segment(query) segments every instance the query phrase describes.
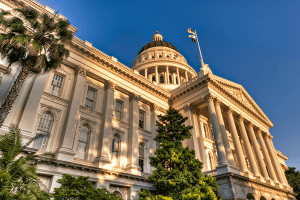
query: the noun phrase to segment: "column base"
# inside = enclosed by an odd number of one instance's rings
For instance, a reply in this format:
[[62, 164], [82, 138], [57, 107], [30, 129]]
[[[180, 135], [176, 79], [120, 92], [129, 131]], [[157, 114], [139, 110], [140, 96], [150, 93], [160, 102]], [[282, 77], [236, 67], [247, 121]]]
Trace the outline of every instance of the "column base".
[[73, 150], [73, 149], [62, 147], [63, 148], [59, 148], [56, 153], [55, 159], [69, 162], [73, 162], [74, 157], [76, 154]]
[[220, 165], [216, 167], [217, 172], [218, 176], [220, 174], [231, 172], [237, 174], [241, 174], [241, 173], [240, 169], [234, 166], [230, 165], [227, 163], [225, 164], [220, 164]]
[[105, 156], [99, 156], [101, 157], [97, 157], [94, 162], [94, 166], [99, 168], [110, 169], [112, 168], [112, 162], [110, 158], [111, 157]]
[[134, 164], [128, 164], [126, 167], [126, 172], [137, 175], [141, 175], [141, 169], [138, 165]]

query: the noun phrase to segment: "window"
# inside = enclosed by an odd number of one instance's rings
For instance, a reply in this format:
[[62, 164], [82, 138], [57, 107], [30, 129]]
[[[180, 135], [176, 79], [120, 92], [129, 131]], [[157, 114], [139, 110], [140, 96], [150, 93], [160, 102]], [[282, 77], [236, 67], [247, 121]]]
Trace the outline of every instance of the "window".
[[160, 83], [164, 83], [164, 77], [162, 73], [160, 76]]
[[34, 140], [33, 144], [33, 148], [37, 149], [44, 150], [46, 143], [47, 138], [50, 132], [51, 127], [53, 120], [53, 116], [49, 113], [44, 113], [41, 117], [39, 121], [38, 127], [36, 133], [37, 138]]
[[152, 81], [155, 82], [156, 80], [155, 79], [155, 75], [152, 76]]
[[145, 144], [141, 143], [139, 145], [139, 167], [141, 168], [141, 172], [144, 172], [144, 145]]
[[115, 117], [119, 120], [121, 120], [122, 114], [122, 102], [118, 101], [116, 101], [115, 110]]
[[174, 84], [179, 84], [177, 76], [175, 79], [176, 83]]
[[56, 74], [54, 74], [53, 79], [51, 84], [50, 93], [54, 95], [59, 96], [63, 80], [63, 77]]
[[120, 192], [116, 191], [112, 193], [114, 194], [112, 195], [122, 198], [122, 196]]
[[210, 153], [208, 154], [209, 158], [209, 162], [210, 170], [213, 170], [213, 166], [212, 157]]
[[172, 76], [169, 76], [170, 84], [172, 84]]
[[118, 136], [119, 135], [115, 135], [113, 136], [112, 145], [112, 160], [117, 166], [118, 164], [119, 152], [120, 144], [120, 140]]
[[80, 130], [78, 145], [76, 157], [82, 159], [86, 158], [85, 157], [87, 147], [88, 139], [90, 131], [89, 127], [87, 126], [82, 126], [82, 128]]
[[144, 128], [144, 113], [145, 112], [141, 111], [139, 113], [139, 128]]
[[207, 126], [208, 125], [204, 124], [203, 125], [205, 136], [206, 138], [211, 139], [209, 136], [208, 129], [207, 131]]
[[97, 93], [93, 90], [89, 89], [88, 88], [87, 93], [85, 104], [85, 107], [92, 109], [93, 109], [94, 102], [95, 98], [95, 93]]

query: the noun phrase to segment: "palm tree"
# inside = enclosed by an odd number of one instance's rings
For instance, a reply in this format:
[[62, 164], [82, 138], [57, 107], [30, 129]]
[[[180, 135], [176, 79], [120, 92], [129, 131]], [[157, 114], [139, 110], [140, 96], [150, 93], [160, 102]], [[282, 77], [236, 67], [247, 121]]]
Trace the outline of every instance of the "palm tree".
[[11, 127], [10, 132], [5, 134], [0, 135], [0, 199], [6, 200], [17, 199], [41, 199], [39, 200], [49, 199], [49, 194], [41, 190], [39, 186], [39, 181], [36, 170], [36, 155], [20, 156], [22, 152], [33, 139], [28, 143], [26, 145], [22, 145], [22, 141], [20, 132], [20, 128]]
[[14, 10], [20, 14], [18, 18], [6, 11], [2, 11], [0, 14], [0, 25], [5, 29], [5, 33], [0, 33], [0, 53], [3, 59], [5, 59], [8, 64], [8, 69], [13, 64], [19, 65], [21, 69], [18, 75], [4, 101], [0, 109], [0, 127], [3, 125], [4, 121], [17, 97], [25, 80], [30, 74], [37, 73], [39, 74], [48, 72], [52, 69], [60, 66], [64, 58], [69, 57], [69, 52], [62, 43], [69, 43], [74, 35], [68, 29], [70, 23], [64, 20], [50, 17], [46, 14], [39, 16], [38, 12], [31, 8], [24, 7], [24, 8]]

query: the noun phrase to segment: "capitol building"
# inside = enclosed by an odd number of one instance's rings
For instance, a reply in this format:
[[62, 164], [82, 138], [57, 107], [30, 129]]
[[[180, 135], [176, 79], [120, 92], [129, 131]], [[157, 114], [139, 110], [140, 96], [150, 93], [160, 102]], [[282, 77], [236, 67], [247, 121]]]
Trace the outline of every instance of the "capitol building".
[[[270, 128], [274, 125], [247, 92], [243, 86], [215, 75], [207, 64], [203, 64], [200, 72], [196, 72], [187, 62], [176, 47], [176, 40], [172, 44], [166, 41], [168, 36], [154, 31], [152, 39], [138, 52], [130, 67], [119, 62], [117, 58], [108, 55], [97, 49], [90, 43], [74, 36], [70, 44], [65, 45], [70, 52], [70, 56], [64, 60], [61, 67], [43, 75], [33, 75], [27, 78], [17, 99], [0, 130], [1, 133], [7, 132], [11, 123], [20, 126], [23, 139], [27, 141], [39, 134], [43, 135], [37, 139], [26, 149], [26, 153], [37, 153], [41, 160], [46, 159], [44, 153], [54, 154], [54, 165], [38, 164], [38, 172], [44, 190], [51, 193], [59, 185], [56, 181], [65, 173], [75, 176], [88, 176], [96, 188], [105, 188], [126, 200], [137, 200], [139, 191], [144, 188], [154, 189], [147, 178], [154, 169], [149, 163], [149, 156], [153, 156], [158, 144], [154, 140], [156, 134], [156, 121], [159, 115], [164, 115], [170, 106], [180, 111], [183, 116], [188, 117], [187, 124], [194, 127], [191, 131], [192, 137], [183, 142], [183, 146], [195, 150], [196, 158], [203, 162], [203, 174], [215, 176], [219, 187], [219, 192], [223, 199], [288, 200], [295, 199], [295, 195], [285, 176], [287, 157], [274, 148]], [[0, 103], [2, 103], [20, 69], [17, 65], [8, 70], [4, 61], [0, 63]], [[52, 17], [56, 15], [54, 10], [33, 0], [23, 0], [24, 4]], [[0, 9], [11, 10], [17, 6], [12, 1], [0, 0]], [[77, 29], [73, 26], [69, 28], [74, 34]], [[55, 17], [65, 18], [62, 14]]]

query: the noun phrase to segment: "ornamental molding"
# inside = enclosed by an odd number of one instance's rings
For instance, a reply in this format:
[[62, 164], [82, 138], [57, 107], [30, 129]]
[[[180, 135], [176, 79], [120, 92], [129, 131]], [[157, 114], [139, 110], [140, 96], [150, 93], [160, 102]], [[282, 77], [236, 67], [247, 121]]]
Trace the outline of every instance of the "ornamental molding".
[[80, 75], [84, 77], [86, 77], [87, 72], [84, 68], [80, 67], [78, 67], [76, 71], [78, 75]]
[[55, 95], [51, 94], [47, 92], [43, 92], [42, 97], [43, 98], [55, 103], [66, 107], [67, 105], [68, 107], [69, 101], [67, 100], [62, 98]]
[[150, 106], [150, 110], [155, 112], [158, 111], [159, 111], [159, 106], [155, 105], [157, 104], [151, 103]]
[[131, 93], [129, 97], [129, 101], [133, 101], [138, 102], [140, 99], [141, 98], [140, 95], [134, 94], [136, 93]]
[[91, 116], [94, 117], [101, 119], [102, 115], [103, 114], [99, 112], [94, 110], [81, 105], [80, 104], [80, 108], [79, 112], [81, 112]]
[[114, 91], [116, 88], [117, 84], [114, 83], [110, 81], [106, 81], [105, 88], [104, 86], [105, 90], [109, 89]]

